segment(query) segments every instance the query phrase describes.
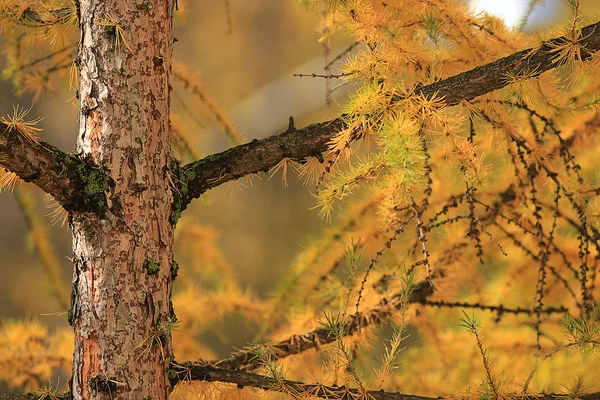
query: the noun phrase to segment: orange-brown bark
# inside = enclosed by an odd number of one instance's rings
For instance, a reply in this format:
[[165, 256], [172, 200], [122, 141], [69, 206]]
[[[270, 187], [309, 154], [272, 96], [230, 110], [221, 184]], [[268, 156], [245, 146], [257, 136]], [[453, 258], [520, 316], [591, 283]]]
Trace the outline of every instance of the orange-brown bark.
[[77, 62], [80, 74], [80, 123], [78, 146], [82, 158], [92, 165], [103, 168], [115, 183], [105, 191], [107, 205], [105, 213], [74, 212], [72, 218], [74, 261], [72, 308], [69, 316], [75, 332], [75, 349], [71, 391], [74, 399], [166, 399], [171, 389], [167, 374], [172, 355], [171, 339], [168, 325], [174, 318], [170, 301], [172, 281], [171, 275], [173, 228], [170, 219], [172, 198], [168, 174], [171, 161], [169, 134], [169, 79], [172, 49], [172, 1], [82, 0], [80, 4], [80, 22], [81, 36]]

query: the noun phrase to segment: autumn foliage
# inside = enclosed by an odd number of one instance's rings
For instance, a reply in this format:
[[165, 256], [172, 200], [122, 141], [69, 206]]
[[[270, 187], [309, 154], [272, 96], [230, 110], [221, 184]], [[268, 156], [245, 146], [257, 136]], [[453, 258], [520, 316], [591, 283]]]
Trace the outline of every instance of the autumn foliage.
[[[249, 186], [251, 179], [282, 175], [284, 182], [297, 176], [314, 196], [315, 216], [328, 224], [320, 236], [302, 247], [283, 282], [274, 283], [273, 292], [264, 297], [243, 287], [218, 246], [216, 231], [184, 215], [177, 221], [174, 308], [178, 319], [166, 322], [135, 351], [161, 345], [161, 332], [173, 333], [173, 399], [274, 397], [372, 398], [378, 390], [448, 398], [518, 399], [557, 392], [574, 399], [598, 392], [600, 332], [597, 309], [600, 251], [600, 178], [597, 165], [600, 118], [598, 114], [600, 59], [583, 42], [600, 34], [599, 24], [586, 38], [581, 29], [595, 22], [577, 0], [567, 1], [568, 16], [559, 24], [537, 32], [507, 28], [500, 19], [484, 13], [475, 16], [464, 3], [451, 0], [305, 0], [307, 11], [321, 15], [320, 42], [328, 65], [323, 75], [297, 79], [324, 79], [330, 89], [340, 82], [352, 91], [337, 113], [343, 127], [330, 136], [326, 149], [306, 158], [283, 157], [267, 172], [244, 174], [237, 183]], [[3, 74], [19, 92], [48, 97], [58, 85], [78, 85], [73, 69], [76, 33], [75, 3], [0, 0], [0, 20], [5, 44]], [[51, 330], [35, 319], [0, 321], [0, 377], [12, 390], [29, 391], [49, 399], [66, 386], [72, 361], [72, 334], [67, 330]], [[479, 66], [494, 72], [488, 63], [528, 48], [525, 58], [543, 52], [551, 65], [544, 73], [536, 69], [501, 74], [502, 88], [449, 104], [445, 95], [423, 93], [422, 89]], [[68, 307], [67, 283], [60, 280], [46, 223], [35, 211], [36, 196], [5, 163], [0, 172], [0, 187], [15, 195], [32, 231], [32, 241], [50, 279], [53, 294], [61, 306]], [[190, 92], [208, 117], [215, 119], [232, 147], [247, 141], [207, 90], [199, 78], [180, 65], [172, 66], [173, 83]], [[222, 360], [202, 338], [220, 320], [232, 314], [247, 321], [257, 340]], [[39, 141], [40, 121], [27, 119], [27, 110], [16, 106], [13, 113], [0, 119], [10, 132]], [[193, 161], [201, 158], [178, 115], [172, 115], [171, 141], [179, 159]], [[194, 368], [207, 368], [263, 375], [268, 383], [254, 385], [249, 376], [204, 378]], [[99, 20], [114, 35], [117, 51], [128, 52], [127, 32], [113, 19]], [[346, 35], [356, 42], [343, 55], [331, 54], [329, 43], [333, 35]], [[55, 221], [68, 225], [69, 214], [55, 202]], [[454, 90], [487, 83], [483, 80], [461, 82]], [[181, 176], [172, 176], [173, 188], [179, 187]]]

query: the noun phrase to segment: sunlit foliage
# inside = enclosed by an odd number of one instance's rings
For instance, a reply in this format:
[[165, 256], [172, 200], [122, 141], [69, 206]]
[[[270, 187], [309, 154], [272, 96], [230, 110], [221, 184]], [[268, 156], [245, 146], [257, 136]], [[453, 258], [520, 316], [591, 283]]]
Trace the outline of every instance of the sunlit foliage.
[[[295, 173], [314, 193], [316, 210], [330, 225], [299, 252], [286, 278], [266, 300], [241, 286], [218, 246], [216, 231], [185, 217], [177, 225], [175, 274], [179, 275], [173, 302], [178, 319], [160, 327], [172, 331], [177, 360], [211, 361], [217, 357], [207, 338], [219, 334], [224, 319], [236, 317], [256, 333], [256, 342], [245, 349], [258, 363], [260, 372], [279, 382], [276, 390], [298, 397], [286, 387], [285, 379], [354, 387], [367, 398], [366, 390], [386, 390], [425, 395], [516, 399], [526, 393], [561, 392], [577, 396], [598, 389], [587, 383], [600, 382], [600, 360], [595, 352], [600, 343], [596, 306], [600, 249], [600, 177], [597, 166], [600, 118], [597, 113], [599, 56], [583, 62], [580, 30], [586, 19], [577, 0], [568, 1], [569, 16], [563, 23], [538, 34], [508, 29], [498, 18], [485, 14], [473, 15], [464, 3], [451, 0], [316, 0], [303, 2], [323, 18], [318, 30], [328, 68], [355, 89], [339, 112], [347, 127], [330, 140], [328, 153], [301, 160], [285, 158], [268, 173], [270, 177], [281, 174], [285, 185]], [[74, 52], [73, 2], [53, 3], [0, 0], [0, 24], [7, 33], [5, 77], [19, 90], [29, 90], [39, 97], [55, 88], [54, 79], [67, 79]], [[67, 332], [51, 333], [37, 321], [1, 321], [0, 340], [0, 378], [12, 387], [32, 389], [67, 371], [71, 353]], [[547, 38], [562, 35], [567, 39], [552, 48], [557, 68], [538, 76], [506, 75], [507, 88], [447, 108], [442, 97], [417, 95], [416, 89], [526, 48], [537, 51]], [[233, 145], [242, 137], [197, 78], [175, 65], [173, 76], [200, 101]], [[256, 391], [225, 384], [181, 382], [172, 398], [256, 398]], [[332, 340], [289, 356], [272, 344], [289, 339], [296, 346], [316, 329], [326, 329]], [[18, 109], [1, 121], [29, 140], [37, 141], [35, 121], [26, 122], [26, 112]], [[171, 137], [178, 152], [191, 160], [199, 154], [175, 115]], [[328, 41], [333, 34], [348, 34], [356, 44], [340, 58], [329, 53]], [[127, 34], [110, 15], [99, 23], [117, 31], [115, 47], [128, 50]], [[16, 178], [0, 168], [0, 189], [12, 189]], [[45, 240], [39, 224], [32, 228], [33, 241]], [[160, 340], [158, 332], [139, 345], [141, 350]], [[424, 296], [418, 287], [434, 291]]]

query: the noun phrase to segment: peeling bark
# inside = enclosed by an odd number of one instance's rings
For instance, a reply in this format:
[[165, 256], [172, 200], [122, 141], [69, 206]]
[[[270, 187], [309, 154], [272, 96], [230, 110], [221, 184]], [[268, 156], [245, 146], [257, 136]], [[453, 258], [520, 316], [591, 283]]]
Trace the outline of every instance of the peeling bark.
[[171, 390], [167, 372], [173, 354], [169, 324], [175, 319], [171, 304], [173, 227], [170, 221], [172, 198], [168, 175], [171, 158], [169, 131], [169, 80], [172, 50], [172, 23], [173, 1], [127, 0], [81, 0], [80, 5], [80, 41], [77, 60], [80, 76], [80, 126], [77, 146], [82, 158], [88, 163], [104, 170], [114, 183], [104, 191], [107, 204], [105, 213], [75, 212], [72, 216], [74, 263], [73, 291], [69, 319], [75, 331], [75, 347], [71, 392], [74, 399], [166, 399]]

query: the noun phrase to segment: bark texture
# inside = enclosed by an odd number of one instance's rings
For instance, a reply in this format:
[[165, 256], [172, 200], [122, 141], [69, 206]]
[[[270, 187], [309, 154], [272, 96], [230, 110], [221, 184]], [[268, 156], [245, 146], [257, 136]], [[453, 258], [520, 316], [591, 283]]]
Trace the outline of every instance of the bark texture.
[[93, 167], [87, 164], [74, 155], [65, 153], [50, 144], [43, 141], [36, 142], [28, 139], [0, 121], [0, 166], [18, 175], [20, 179], [34, 184], [52, 196], [68, 211], [86, 211], [103, 212], [106, 203], [104, 192], [112, 183], [111, 179], [105, 175], [102, 169]]
[[169, 325], [174, 319], [171, 303], [173, 226], [170, 221], [172, 198], [169, 168], [171, 162], [169, 128], [169, 79], [172, 51], [172, 0], [80, 0], [79, 7], [81, 35], [77, 59], [80, 75], [80, 125], [77, 145], [81, 158], [91, 165], [104, 170], [114, 184], [104, 188], [106, 207], [105, 212], [73, 212], [72, 219], [74, 262], [73, 292], [69, 320], [75, 330], [75, 348], [71, 390], [73, 399], [166, 399], [171, 389], [167, 373], [173, 353]]

